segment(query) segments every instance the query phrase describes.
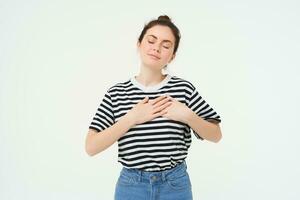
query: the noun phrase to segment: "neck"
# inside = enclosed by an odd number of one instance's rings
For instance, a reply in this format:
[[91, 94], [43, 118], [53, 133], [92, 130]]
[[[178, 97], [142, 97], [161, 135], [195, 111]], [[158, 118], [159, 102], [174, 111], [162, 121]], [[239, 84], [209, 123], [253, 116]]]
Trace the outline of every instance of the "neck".
[[155, 69], [148, 67], [146, 67], [142, 65], [140, 69], [139, 75], [135, 76], [136, 80], [140, 82], [142, 84], [146, 86], [150, 86], [155, 85], [161, 82], [161, 81], [167, 76], [162, 74], [161, 69]]

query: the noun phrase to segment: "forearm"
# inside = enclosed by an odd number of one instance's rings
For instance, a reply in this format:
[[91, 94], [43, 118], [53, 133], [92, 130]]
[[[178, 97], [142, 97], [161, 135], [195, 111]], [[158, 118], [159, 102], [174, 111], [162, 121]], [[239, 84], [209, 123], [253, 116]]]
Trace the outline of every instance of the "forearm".
[[204, 139], [217, 143], [222, 137], [221, 131], [219, 125], [209, 122], [200, 117], [195, 113], [191, 110], [190, 110], [187, 116], [186, 122], [196, 133], [197, 134]]
[[134, 124], [131, 119], [124, 115], [124, 116], [120, 118], [117, 122], [110, 127], [100, 132], [91, 134], [86, 138], [86, 152], [91, 156], [92, 156], [101, 152], [106, 149], [114, 143], [130, 129]]

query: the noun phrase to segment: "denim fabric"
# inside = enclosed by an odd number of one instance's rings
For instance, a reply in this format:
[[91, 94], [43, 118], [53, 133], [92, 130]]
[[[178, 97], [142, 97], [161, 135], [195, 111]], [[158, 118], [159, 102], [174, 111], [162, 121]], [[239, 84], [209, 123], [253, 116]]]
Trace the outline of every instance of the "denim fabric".
[[136, 169], [130, 169], [123, 167], [120, 173], [120, 175], [116, 184], [115, 192], [114, 196], [115, 200], [192, 200], [192, 188], [189, 176], [187, 170], [186, 162], [184, 161], [175, 167], [171, 169], [158, 172], [148, 172]]

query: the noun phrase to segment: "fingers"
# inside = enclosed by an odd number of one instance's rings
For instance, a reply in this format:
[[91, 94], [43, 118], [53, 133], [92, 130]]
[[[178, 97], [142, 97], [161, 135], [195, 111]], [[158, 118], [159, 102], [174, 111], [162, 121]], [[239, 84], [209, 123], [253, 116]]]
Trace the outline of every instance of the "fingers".
[[160, 112], [161, 110], [165, 110], [164, 109], [172, 104], [172, 102], [168, 102], [158, 107], [153, 110], [154, 112], [152, 113]]
[[160, 106], [164, 104], [169, 101], [170, 101], [170, 98], [166, 97], [168, 98], [165, 98], [155, 104], [154, 109], [155, 109]]
[[161, 100], [162, 100], [168, 96], [164, 95], [161, 95], [163, 96], [158, 97], [155, 99], [151, 101], [151, 105], [153, 105], [160, 101]]
[[147, 95], [144, 99], [139, 102], [140, 103], [144, 103], [148, 102], [149, 98]]
[[167, 113], [167, 110], [161, 110], [161, 111], [154, 114], [152, 116], [153, 119], [157, 117], [161, 116]]

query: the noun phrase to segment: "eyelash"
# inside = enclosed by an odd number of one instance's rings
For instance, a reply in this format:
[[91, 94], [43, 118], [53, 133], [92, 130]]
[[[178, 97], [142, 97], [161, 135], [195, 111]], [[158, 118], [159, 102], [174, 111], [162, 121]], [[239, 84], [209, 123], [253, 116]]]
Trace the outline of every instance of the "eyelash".
[[[155, 42], [147, 41], [151, 44], [153, 44]], [[169, 47], [162, 46], [166, 49], [169, 49]]]

